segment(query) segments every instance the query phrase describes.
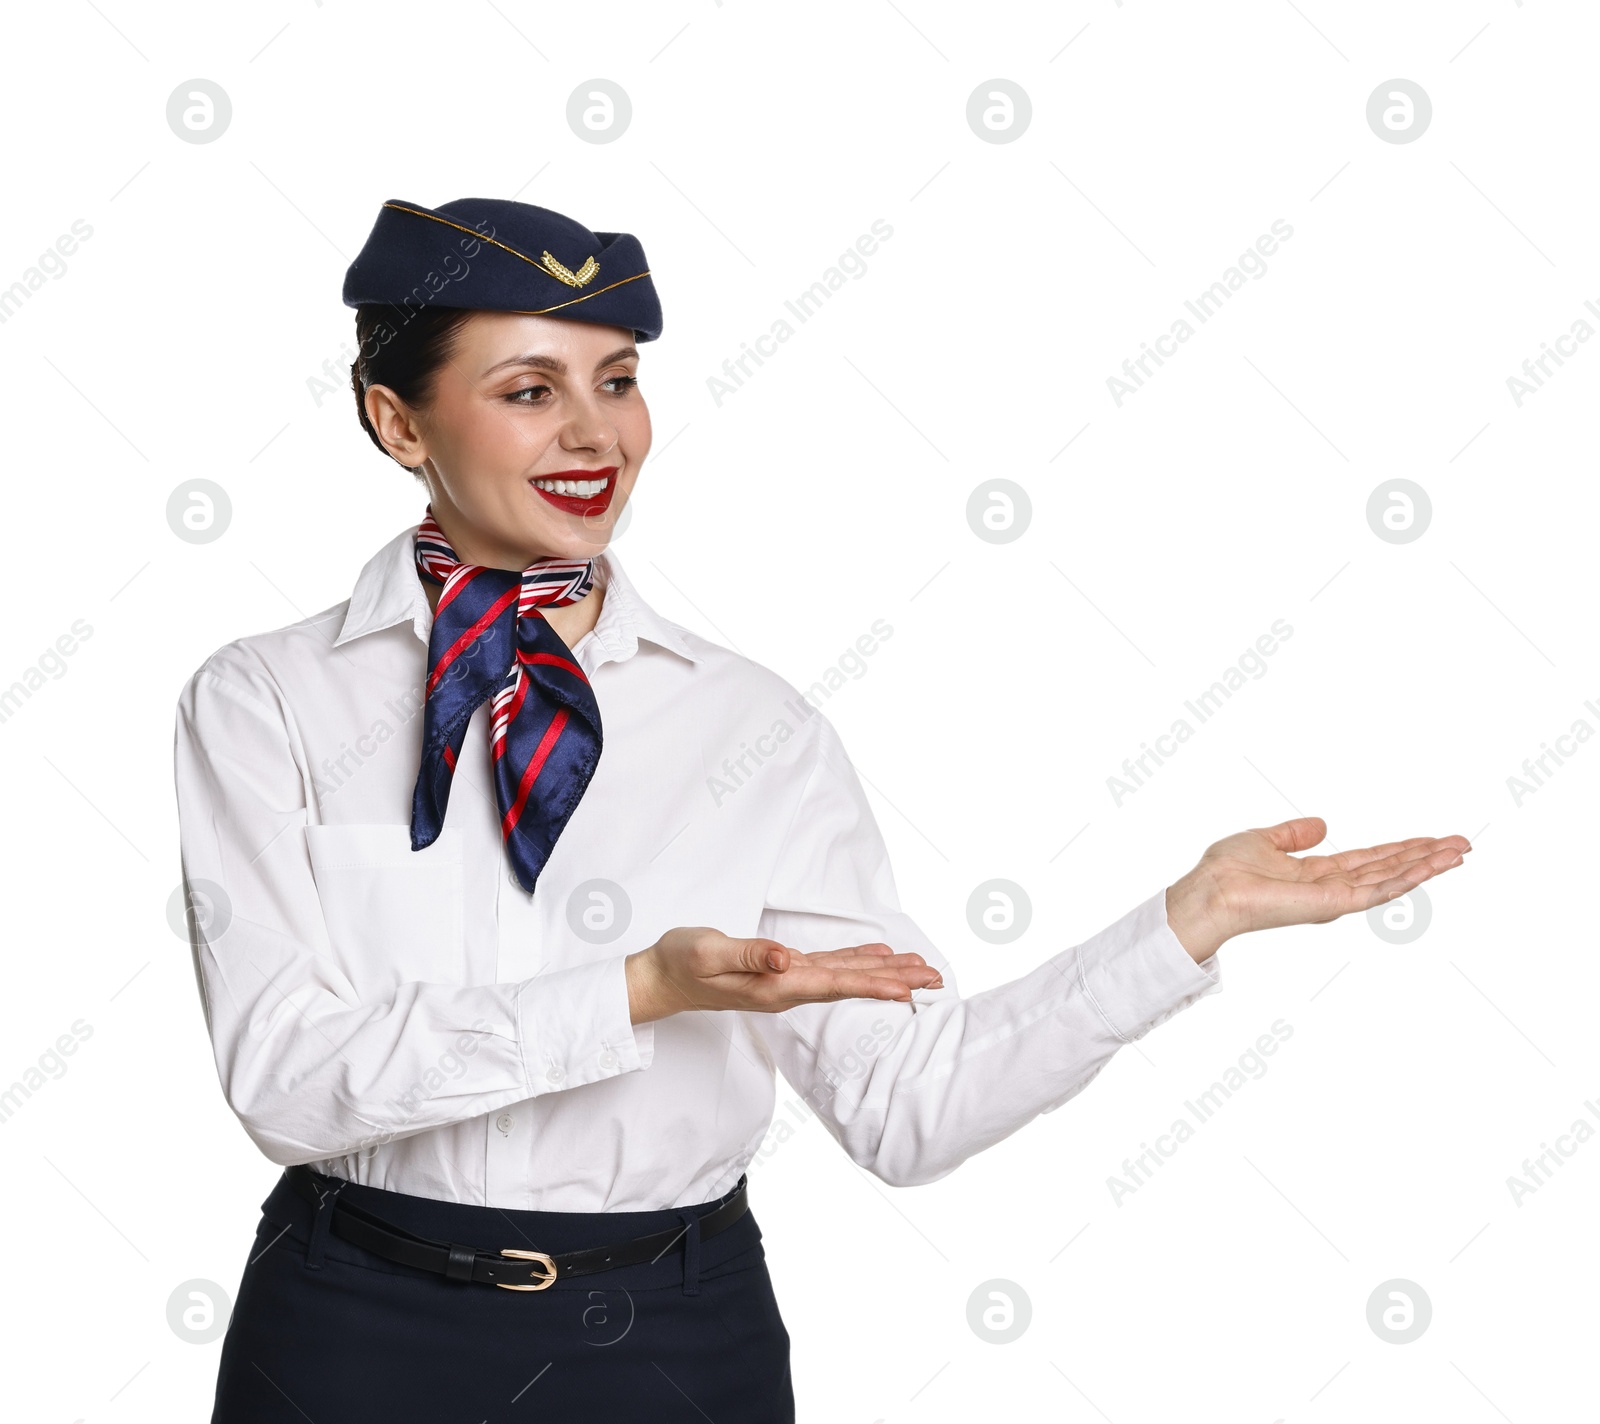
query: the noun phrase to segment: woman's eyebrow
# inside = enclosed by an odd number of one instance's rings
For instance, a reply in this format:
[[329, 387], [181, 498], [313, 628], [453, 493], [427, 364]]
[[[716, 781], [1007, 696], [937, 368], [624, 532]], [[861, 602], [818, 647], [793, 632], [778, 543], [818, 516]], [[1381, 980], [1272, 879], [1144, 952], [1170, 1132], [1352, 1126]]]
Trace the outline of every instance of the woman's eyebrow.
[[[557, 356], [527, 353], [498, 362], [483, 373], [485, 377], [507, 366], [525, 366], [548, 370], [559, 375], [566, 375], [568, 371], [567, 363]], [[628, 345], [605, 356], [596, 363], [596, 370], [630, 357], [637, 358], [639, 354], [635, 346]]]

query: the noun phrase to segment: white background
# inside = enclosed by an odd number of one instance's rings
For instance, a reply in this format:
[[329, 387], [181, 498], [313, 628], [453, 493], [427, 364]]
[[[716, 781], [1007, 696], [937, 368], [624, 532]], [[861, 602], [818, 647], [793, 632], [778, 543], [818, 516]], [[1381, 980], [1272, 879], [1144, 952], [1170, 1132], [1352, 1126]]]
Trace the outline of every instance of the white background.
[[[1517, 406], [1506, 380], [1598, 302], [1593, 7], [1547, 0], [1440, 3], [827, 3], [146, 5], [77, 1], [8, 11], [3, 289], [79, 218], [93, 234], [0, 328], [6, 406], [8, 610], [0, 634], [0, 688], [21, 677], [77, 618], [94, 632], [1, 727], [9, 917], [0, 1084], [20, 1076], [80, 1019], [93, 1034], [1, 1127], [10, 1419], [99, 1421], [205, 1419], [220, 1345], [182, 1341], [165, 1319], [173, 1288], [198, 1277], [234, 1290], [274, 1168], [256, 1153], [220, 1095], [186, 946], [166, 922], [179, 874], [171, 769], [172, 711], [181, 682], [220, 644], [338, 603], [371, 552], [422, 513], [418, 487], [367, 443], [343, 387], [319, 401], [308, 382], [353, 336], [339, 284], [383, 202], [515, 196], [642, 239], [666, 313], [640, 368], [658, 436], [618, 552], [658, 609], [808, 686], [880, 617], [894, 634], [826, 707], [869, 786], [907, 908], [953, 958], [968, 992], [1013, 977], [1121, 915], [1234, 830], [1316, 813], [1341, 849], [1413, 834], [1467, 834], [1477, 850], [1430, 890], [1432, 924], [1412, 944], [1386, 944], [1364, 918], [1235, 940], [1221, 952], [1225, 989], [1122, 1053], [1082, 1096], [930, 1186], [896, 1191], [857, 1171], [814, 1120], [751, 1173], [806, 1421], [1544, 1419], [1591, 1414], [1598, 1145], [1586, 1143], [1519, 1206], [1506, 1181], [1600, 1099], [1592, 925], [1594, 742], [1517, 804], [1506, 779], [1600, 700], [1592, 631], [1596, 342]], [[1294, 634], [1214, 719], [1118, 807], [1106, 781], [1279, 618]], [[1105, 382], [1280, 218], [1294, 231], [1250, 283], [1119, 408]], [[846, 288], [720, 407], [706, 383], [880, 217], [894, 232]], [[1139, 1191], [1116, 1204], [1106, 1182], [1281, 1018], [1294, 1035]], [[1015, 944], [987, 945], [968, 928], [966, 896], [990, 877], [1024, 885], [1035, 919]], [[233, 523], [213, 544], [185, 544], [166, 525], [168, 495], [200, 476], [229, 492]], [[1398, 75], [1427, 90], [1434, 118], [1414, 143], [1383, 143], [1365, 121], [1369, 93]], [[986, 544], [967, 527], [968, 495], [999, 475], [1028, 491], [1033, 522], [1014, 543]], [[199, 76], [231, 96], [232, 124], [214, 143], [181, 143], [165, 122], [169, 94]], [[614, 143], [583, 143], [566, 123], [567, 96], [596, 76], [626, 89], [634, 118]], [[969, 94], [1002, 76], [1032, 97], [1032, 124], [1012, 143], [982, 143], [965, 119]], [[1421, 484], [1434, 512], [1421, 539], [1389, 544], [1367, 525], [1368, 495], [1394, 477]], [[1434, 1314], [1421, 1339], [1398, 1346], [1368, 1326], [1367, 1298], [1393, 1277], [1421, 1286]], [[968, 1327], [968, 1296], [995, 1277], [1027, 1292], [1031, 1326], [1002, 1346]]]

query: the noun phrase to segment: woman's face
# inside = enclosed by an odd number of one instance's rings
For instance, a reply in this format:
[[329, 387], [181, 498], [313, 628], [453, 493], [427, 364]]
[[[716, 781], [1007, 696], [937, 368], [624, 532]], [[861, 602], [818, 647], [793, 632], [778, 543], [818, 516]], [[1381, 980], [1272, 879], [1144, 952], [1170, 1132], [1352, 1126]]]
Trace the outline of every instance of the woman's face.
[[[453, 353], [436, 374], [432, 399], [422, 410], [411, 409], [383, 387], [369, 389], [368, 417], [404, 464], [424, 467], [433, 512], [462, 562], [518, 570], [543, 557], [589, 558], [606, 548], [652, 442], [651, 422], [636, 376], [639, 358], [630, 329], [538, 316], [478, 310], [460, 328]], [[380, 414], [372, 414], [375, 391]]]

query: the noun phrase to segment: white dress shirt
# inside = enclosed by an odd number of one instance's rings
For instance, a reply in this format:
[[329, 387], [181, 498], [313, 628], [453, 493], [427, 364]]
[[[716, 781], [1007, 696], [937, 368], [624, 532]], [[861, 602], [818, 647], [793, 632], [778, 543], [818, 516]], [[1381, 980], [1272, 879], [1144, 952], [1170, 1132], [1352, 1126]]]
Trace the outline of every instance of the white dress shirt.
[[[398, 1192], [497, 1207], [567, 1211], [648, 1210], [706, 1201], [730, 1189], [757, 1152], [773, 1118], [776, 1069], [814, 1109], [853, 1160], [891, 1184], [927, 1183], [1084, 1089], [1119, 1048], [1222, 985], [1216, 956], [1197, 966], [1167, 925], [1163, 887], [1104, 930], [1008, 984], [962, 999], [948, 961], [901, 909], [882, 835], [835, 728], [781, 676], [660, 616], [638, 596], [612, 549], [596, 561], [604, 598], [597, 624], [572, 650], [591, 680], [604, 725], [599, 767], [530, 896], [512, 878], [501, 840], [488, 755], [487, 704], [474, 714], [457, 767], [443, 833], [426, 851], [410, 850], [409, 819], [419, 763], [430, 610], [406, 529], [365, 564], [348, 601], [278, 631], [241, 638], [213, 653], [182, 690], [176, 721], [176, 788], [197, 975], [224, 1094], [266, 1156]], [[851, 1000], [775, 1013], [691, 1012], [632, 1026], [622, 960], [676, 926], [711, 926], [733, 936], [766, 936], [807, 952], [880, 940], [940, 968], [945, 986], [905, 1002]]]

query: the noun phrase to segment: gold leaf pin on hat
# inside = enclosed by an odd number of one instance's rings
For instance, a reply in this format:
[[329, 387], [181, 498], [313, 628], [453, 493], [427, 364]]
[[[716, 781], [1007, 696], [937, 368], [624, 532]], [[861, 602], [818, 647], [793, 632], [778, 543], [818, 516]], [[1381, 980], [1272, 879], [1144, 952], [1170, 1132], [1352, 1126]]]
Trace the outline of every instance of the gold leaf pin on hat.
[[547, 250], [542, 252], [541, 266], [551, 275], [567, 285], [576, 288], [584, 286], [598, 274], [599, 270], [598, 264], [593, 256], [588, 257], [575, 272], [565, 266]]

